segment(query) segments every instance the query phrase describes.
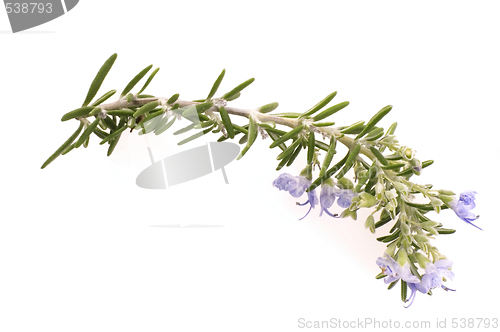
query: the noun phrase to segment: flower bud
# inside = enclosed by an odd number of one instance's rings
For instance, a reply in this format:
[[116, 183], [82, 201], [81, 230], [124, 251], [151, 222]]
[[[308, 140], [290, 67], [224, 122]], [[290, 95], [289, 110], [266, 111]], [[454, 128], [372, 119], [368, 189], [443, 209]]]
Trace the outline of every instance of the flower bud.
[[432, 207], [433, 206], [442, 206], [444, 204], [443, 201], [442, 202], [439, 198], [433, 197], [431, 195], [430, 199]]
[[393, 189], [389, 190], [391, 191], [385, 191], [385, 195], [388, 200], [391, 200], [396, 198], [397, 196], [397, 192]]
[[360, 208], [367, 207], [367, 208], [376, 205], [377, 202], [374, 196], [370, 195], [369, 193], [363, 192], [359, 194], [360, 200], [361, 201], [357, 202], [356, 207]]
[[453, 191], [440, 189], [439, 191], [438, 189], [438, 192], [439, 194], [451, 196], [455, 195], [455, 193]]
[[422, 169], [422, 163], [416, 158], [412, 158], [414, 159], [410, 160], [410, 165], [412, 166], [413, 172], [414, 174], [419, 175]]
[[397, 241], [395, 241], [391, 243], [387, 248], [385, 252], [386, 253], [390, 256], [393, 257], [395, 253], [395, 251], [397, 248]]
[[334, 186], [334, 182], [332, 178], [329, 178], [325, 180], [322, 185], [327, 185], [332, 187]]
[[364, 227], [369, 229], [372, 233], [375, 233], [375, 224], [373, 215], [372, 214], [368, 216], [365, 222]]
[[439, 197], [443, 202], [443, 203], [447, 204], [453, 201], [454, 198], [452, 196], [444, 195], [439, 195]]
[[403, 221], [400, 224], [400, 228], [403, 235], [409, 235], [410, 233], [410, 229], [407, 223]]
[[385, 206], [385, 209], [389, 212], [391, 212], [395, 210], [395, 206], [392, 202], [388, 202]]
[[343, 177], [337, 181], [337, 186], [341, 189], [353, 189], [354, 187], [353, 182], [348, 179], [344, 177]]
[[357, 214], [356, 210], [353, 211], [349, 209], [345, 209], [341, 214], [341, 218], [350, 217], [354, 220], [358, 219], [357, 218]]
[[395, 182], [394, 185], [395, 189], [402, 192], [406, 194], [408, 193], [408, 187], [404, 184], [400, 182]]
[[430, 197], [431, 203], [436, 213], [439, 213], [441, 209], [441, 206], [445, 203], [439, 199], [434, 197]]
[[397, 254], [397, 258], [396, 260], [400, 266], [403, 266], [409, 263], [409, 259], [406, 250], [402, 248], [400, 248]]
[[425, 268], [428, 263], [430, 263], [430, 260], [425, 256], [419, 252], [414, 252], [412, 255], [415, 259], [421, 268], [425, 269]]
[[384, 192], [384, 186], [381, 182], [377, 182], [375, 186], [376, 198], [378, 201], [382, 200], [383, 197], [382, 193]]
[[413, 237], [417, 243], [425, 243], [429, 241], [428, 237], [422, 235], [416, 234], [414, 234]]
[[415, 152], [414, 150], [408, 147], [404, 146], [402, 146], [399, 151], [399, 153], [405, 160], [409, 161], [413, 159]]

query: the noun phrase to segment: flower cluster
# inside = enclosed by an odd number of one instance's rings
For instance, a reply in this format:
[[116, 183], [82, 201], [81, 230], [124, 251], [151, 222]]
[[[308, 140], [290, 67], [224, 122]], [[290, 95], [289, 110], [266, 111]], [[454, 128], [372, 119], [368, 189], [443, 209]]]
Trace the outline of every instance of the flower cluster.
[[[352, 198], [356, 195], [353, 191], [349, 189], [335, 188], [332, 178], [330, 179], [322, 186], [319, 201], [315, 189], [307, 193], [308, 197], [307, 201], [303, 203], [297, 203], [297, 205], [303, 206], [310, 203], [310, 208], [304, 217], [300, 218], [300, 220], [304, 219], [317, 204], [320, 203], [321, 210], [320, 217], [324, 212], [330, 216], [338, 218], [338, 214], [333, 214], [328, 210], [334, 203], [336, 199], [339, 206], [343, 208], [348, 208], [351, 204]], [[287, 173], [282, 173], [273, 181], [272, 185], [280, 190], [288, 191], [293, 197], [297, 198], [303, 195], [307, 188], [311, 185], [311, 181], [305, 175], [294, 176]]]
[[422, 293], [427, 294], [431, 288], [432, 289], [440, 287], [447, 291], [455, 291], [443, 285], [443, 281], [447, 279], [453, 280], [454, 274], [450, 269], [453, 263], [451, 260], [441, 259], [434, 263], [427, 262], [425, 266], [425, 273], [421, 278], [421, 279], [413, 274], [408, 263], [401, 265], [385, 252], [384, 257], [379, 257], [376, 262], [378, 266], [382, 269], [382, 272], [385, 276], [383, 281], [387, 284], [395, 282], [401, 279], [406, 282], [411, 291], [410, 297], [404, 301], [410, 303], [406, 307], [407, 309], [412, 304], [415, 298], [417, 290]]

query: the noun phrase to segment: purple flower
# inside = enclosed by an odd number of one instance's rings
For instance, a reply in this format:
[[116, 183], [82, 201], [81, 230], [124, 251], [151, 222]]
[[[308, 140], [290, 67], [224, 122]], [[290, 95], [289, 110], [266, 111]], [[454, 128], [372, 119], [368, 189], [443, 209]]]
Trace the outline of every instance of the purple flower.
[[326, 184], [321, 187], [320, 197], [320, 201], [321, 209], [320, 215], [321, 217], [324, 211], [327, 214], [332, 217], [339, 217], [339, 216], [335, 214], [335, 215], [328, 211], [328, 209], [332, 206], [335, 201], [336, 197], [334, 188], [330, 185]]
[[355, 195], [352, 190], [344, 189], [336, 189], [331, 185], [326, 183], [322, 186], [320, 194], [320, 202], [321, 208], [320, 217], [324, 211], [327, 214], [332, 217], [338, 217], [338, 214], [333, 214], [328, 210], [334, 203], [336, 198], [338, 197], [337, 203], [340, 207], [344, 208], [348, 208], [351, 204], [351, 200]]
[[[397, 272], [397, 268], [399, 265], [394, 259], [387, 254], [385, 252], [384, 257], [381, 257], [377, 258], [376, 264], [382, 269], [382, 273], [383, 273], [387, 276], [393, 278], [396, 276]], [[386, 280], [387, 278], [383, 280], [385, 281], [383, 282], [388, 283]]]
[[444, 278], [448, 279], [453, 280], [454, 276], [453, 272], [449, 270], [453, 264], [453, 261], [441, 259], [435, 263], [428, 263], [426, 266], [426, 274], [423, 275], [422, 279], [422, 283], [427, 289], [433, 289], [437, 287], [441, 287], [446, 290], [453, 290], [448, 288], [443, 285], [443, 280]]
[[433, 264], [434, 263], [428, 263], [426, 266], [426, 273], [422, 277], [421, 283], [407, 283], [411, 291], [411, 295], [407, 301], [410, 301], [410, 304], [405, 308], [407, 308], [412, 304], [416, 294], [417, 290], [425, 294], [431, 289], [435, 288], [440, 287], [447, 291], [456, 291], [443, 285], [443, 277], [452, 280], [454, 277], [454, 273], [448, 269], [452, 266], [453, 262], [449, 260], [444, 260], [442, 259]]
[[408, 264], [401, 266], [391, 257], [385, 253], [383, 257], [379, 257], [376, 262], [378, 266], [382, 269], [382, 272], [387, 276], [383, 279], [386, 284], [391, 283], [397, 280], [401, 279], [408, 283], [418, 283], [420, 282], [419, 278], [413, 275]]
[[291, 195], [296, 198], [300, 197], [303, 194], [310, 184], [309, 180], [302, 176], [293, 176], [287, 173], [284, 173], [279, 175], [277, 179], [273, 181], [273, 186], [278, 188], [280, 191], [283, 190], [290, 192]]
[[474, 203], [476, 192], [474, 191], [467, 191], [460, 194], [458, 201], [455, 198], [451, 203], [450, 201], [450, 206], [455, 212], [458, 217], [467, 223], [481, 230], [481, 228], [473, 224], [472, 221], [477, 220], [479, 216], [477, 216], [471, 211], [475, 206], [475, 201]]
[[[280, 190], [284, 190], [289, 192], [293, 197], [297, 198], [303, 195], [306, 189], [311, 185], [311, 181], [304, 176], [293, 176], [287, 173], [284, 173], [279, 175], [277, 179], [273, 181], [273, 186], [278, 188]], [[304, 203], [300, 204], [296, 203], [301, 206], [308, 204], [310, 204], [310, 208], [304, 217], [300, 218], [300, 221], [307, 216], [313, 207], [314, 208], [319, 202], [315, 190], [311, 190], [313, 191], [308, 192], [308, 200]]]
[[351, 201], [354, 196], [357, 195], [351, 190], [345, 189], [340, 191], [339, 198], [337, 202], [338, 205], [343, 208], [347, 208], [351, 205]]
[[[409, 264], [405, 264], [404, 266], [400, 266], [393, 258], [386, 254], [384, 254], [384, 257], [379, 257], [376, 262], [386, 276], [384, 279], [385, 284], [391, 283], [400, 279], [406, 282], [409, 287], [411, 291], [410, 297], [404, 301], [406, 302], [410, 302], [406, 309], [412, 304], [415, 298], [416, 294], [416, 290], [422, 291], [424, 290], [420, 284], [420, 279], [412, 274]], [[424, 292], [427, 293], [428, 289]]]
[[[315, 190], [311, 190], [313, 191], [308, 192], [308, 199], [306, 202], [302, 203], [301, 204], [297, 202], [297, 205], [302, 206], [307, 205], [305, 204], [310, 204], [310, 207], [308, 211], [303, 217], [298, 220], [300, 220], [304, 219], [310, 212], [312, 208], [314, 208], [319, 202], [318, 198], [316, 194]], [[310, 181], [308, 185], [306, 188], [312, 183]]]

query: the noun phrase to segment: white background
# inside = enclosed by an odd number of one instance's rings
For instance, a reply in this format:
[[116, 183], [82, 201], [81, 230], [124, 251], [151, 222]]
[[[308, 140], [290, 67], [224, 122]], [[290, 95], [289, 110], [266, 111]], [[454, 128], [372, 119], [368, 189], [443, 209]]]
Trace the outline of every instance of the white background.
[[[139, 1], [82, 1], [65, 16], [25, 32], [12, 35], [5, 11], [0, 10], [0, 81], [2, 120], [2, 187], [0, 234], [0, 331], [296, 331], [299, 319], [316, 320], [369, 318], [402, 321], [446, 319], [449, 329], [453, 318], [498, 318], [498, 198], [498, 103], [500, 66], [498, 5], [496, 1], [317, 1], [307, 2], [279, 1]], [[399, 124], [396, 133], [401, 143], [415, 149], [420, 160], [435, 159], [435, 164], [413, 180], [460, 192], [468, 189], [477, 190], [478, 231], [448, 211], [432, 217], [458, 232], [435, 240], [437, 247], [454, 262], [455, 281], [446, 283], [457, 292], [436, 289], [431, 297], [419, 293], [411, 308], [404, 310], [398, 288], [391, 291], [375, 275], [380, 271], [374, 262], [386, 248], [374, 239], [385, 234], [390, 226], [378, 230], [375, 236], [363, 228], [363, 220], [320, 218], [318, 208], [305, 219], [298, 221], [306, 211], [288, 194], [273, 188], [277, 151], [268, 149], [270, 142], [259, 139], [245, 157], [226, 166], [230, 185], [224, 184], [221, 172], [161, 191], [148, 191], [135, 186], [135, 176], [149, 165], [148, 144], [158, 160], [219, 137], [213, 136], [179, 147], [172, 130], [160, 136], [146, 138], [126, 132], [111, 158], [93, 136], [89, 148], [75, 150], [41, 170], [40, 165], [77, 128], [76, 121], [60, 122], [61, 115], [80, 106], [99, 67], [115, 51], [119, 57], [99, 92], [116, 88], [119, 92], [136, 73], [151, 63], [162, 68], [146, 92], [167, 97], [177, 92], [186, 100], [204, 98], [223, 67], [227, 71], [221, 94], [252, 76], [257, 79], [232, 106], [250, 108], [278, 100], [281, 111], [303, 112], [334, 90], [338, 92], [336, 103], [347, 100], [352, 103], [334, 117], [339, 126], [367, 119], [387, 104], [395, 106], [380, 125]], [[180, 224], [223, 225], [215, 228], [175, 228], [151, 226]], [[286, 172], [297, 174], [303, 166], [304, 156]]]

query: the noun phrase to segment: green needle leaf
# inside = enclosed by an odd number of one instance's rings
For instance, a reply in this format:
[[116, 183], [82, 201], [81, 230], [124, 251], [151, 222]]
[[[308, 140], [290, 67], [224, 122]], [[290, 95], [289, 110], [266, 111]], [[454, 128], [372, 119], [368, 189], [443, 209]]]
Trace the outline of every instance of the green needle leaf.
[[77, 148], [83, 144], [86, 141], [97, 126], [99, 122], [100, 118], [98, 116], [84, 131], [80, 137], [75, 144], [75, 148]]
[[225, 100], [227, 101], [231, 101], [236, 99], [240, 97], [241, 95], [241, 93], [239, 92], [233, 95], [234, 96], [226, 97]]
[[306, 117], [311, 115], [318, 111], [325, 106], [336, 96], [337, 92], [335, 91], [327, 96], [317, 104], [309, 110], [301, 115], [300, 117]]
[[282, 168], [288, 163], [289, 159], [292, 155], [293, 154], [289, 154], [286, 158], [285, 156], [278, 165], [276, 169], [278, 171]]
[[361, 149], [361, 145], [358, 143], [349, 153], [348, 157], [343, 168], [341, 170], [335, 177], [338, 179], [342, 178], [350, 169], [354, 164], [355, 160]]
[[221, 73], [216, 80], [213, 85], [209, 94], [206, 99], [207, 100], [209, 100], [214, 96], [218, 89], [224, 77], [225, 73], [225, 69], [223, 69]]
[[242, 150], [237, 158], [237, 160], [241, 159], [246, 153], [255, 141], [258, 134], [258, 127], [254, 119], [253, 120], [253, 116], [249, 116], [249, 119], [248, 140], [246, 145]]
[[224, 107], [220, 107], [219, 110], [220, 116], [229, 137], [229, 138], [233, 139], [235, 134], [234, 133], [233, 126], [229, 116], [225, 108]]
[[364, 126], [364, 121], [358, 121], [351, 125], [340, 130], [341, 133], [346, 134], [355, 134], [361, 131]]
[[[295, 150], [300, 143], [301, 143], [299, 139], [296, 139], [294, 142], [281, 153], [277, 156], [277, 160], [279, 160], [287, 157], [291, 155]], [[288, 161], [288, 158], [287, 159]]]
[[152, 67], [154, 65], [149, 65], [149, 66], [145, 68], [134, 77], [127, 85], [122, 92], [120, 96], [120, 98], [128, 94], [135, 86], [146, 74]]
[[349, 102], [347, 101], [340, 103], [329, 108], [323, 111], [314, 117], [313, 116], [313, 121], [319, 121], [326, 118], [335, 113], [339, 111], [349, 105]]
[[389, 105], [383, 108], [371, 118], [363, 129], [358, 135], [355, 139], [359, 139], [360, 138], [370, 131], [382, 118], [392, 110], [392, 105]]
[[90, 112], [95, 108], [93, 107], [86, 106], [86, 107], [79, 108], [67, 113], [62, 116], [61, 121], [66, 121], [75, 118], [79, 117], [83, 117], [88, 116]]
[[383, 165], [387, 166], [389, 164], [385, 157], [380, 152], [379, 150], [372, 146], [372, 147], [369, 148], [370, 150], [381, 163]]
[[288, 112], [284, 113], [278, 113], [273, 115], [285, 118], [298, 118], [303, 114], [299, 113]]
[[115, 122], [108, 116], [105, 116], [107, 117], [103, 119], [104, 123], [108, 126], [107, 127], [111, 128], [111, 130], [116, 130], [117, 126]]
[[115, 131], [109, 135], [100, 142], [100, 145], [104, 144], [109, 141], [115, 138], [120, 135], [124, 131], [129, 127], [126, 126], [124, 126], [119, 129]]
[[84, 125], [82, 121], [80, 121], [80, 124], [77, 130], [69, 137], [67, 141], [66, 141], [48, 158], [41, 167], [41, 169], [43, 169], [60, 155], [64, 149], [65, 150], [70, 144], [74, 143], [73, 142], [80, 133], [82, 130]]
[[248, 128], [249, 139], [247, 143], [248, 147], [250, 148], [250, 147], [254, 142], [256, 139], [258, 135], [258, 128], [257, 124], [252, 116], [250, 116], [249, 119], [249, 130]]
[[62, 151], [61, 155], [65, 155], [75, 148], [75, 144], [74, 143], [70, 145]]
[[386, 135], [393, 135], [397, 127], [397, 122], [394, 122], [389, 128], [387, 131]]
[[182, 145], [187, 143], [204, 135], [211, 131], [214, 127], [215, 126], [213, 126], [209, 128], [199, 132], [179, 142], [178, 145]]
[[107, 111], [105, 112], [109, 115], [122, 116], [128, 116], [132, 117], [135, 112], [131, 110], [127, 110], [123, 109], [121, 110], [113, 110]]
[[277, 102], [272, 102], [274, 103], [267, 104], [258, 108], [258, 111], [261, 113], [268, 113], [276, 109], [279, 105]]
[[212, 107], [213, 106], [213, 102], [207, 102], [203, 103], [196, 105], [196, 109], [198, 113], [202, 113], [206, 111]]
[[289, 132], [285, 134], [279, 138], [270, 145], [270, 148], [273, 148], [283, 143], [289, 139], [293, 138], [299, 134], [302, 130], [304, 126], [302, 125], [299, 126], [293, 129]]
[[457, 231], [453, 229], [437, 228], [436, 227], [436, 231], [440, 234], [452, 234], [456, 232]]
[[115, 91], [114, 89], [109, 91], [102, 96], [93, 103], [92, 102], [91, 106], [97, 106], [101, 104], [112, 96], [116, 93], [116, 89]]
[[[116, 136], [113, 140], [109, 141], [110, 143], [107, 153], [107, 156], [110, 156], [114, 150], [121, 136], [121, 132], [120, 134]], [[119, 129], [117, 131], [121, 129], [122, 128], [127, 128], [126, 126], [126, 122], [125, 117], [121, 117], [118, 126]], [[114, 130], [110, 133], [112, 134], [117, 127], [115, 124], [115, 129], [111, 129]]]
[[167, 104], [172, 104], [179, 98], [179, 94], [177, 94], [179, 93], [175, 94], [171, 97], [168, 99]]
[[[287, 164], [286, 165], [287, 167], [291, 165], [295, 160], [296, 158], [299, 154], [302, 148], [302, 145], [299, 144], [294, 152], [288, 160]], [[298, 139], [298, 141], [303, 141], [300, 139]]]
[[248, 134], [248, 129], [249, 125], [246, 125], [243, 127], [233, 124], [233, 128], [238, 131], [244, 134]]
[[107, 137], [109, 134], [103, 131], [98, 128], [95, 128], [93, 132], [96, 136], [98, 136], [101, 140]]
[[191, 124], [173, 133], [174, 135], [178, 135], [186, 132], [192, 129], [193, 129], [196, 124], [197, 123], [191, 123]]
[[[273, 141], [276, 141], [279, 137], [280, 136], [276, 133], [269, 130], [267, 130], [267, 132]], [[286, 145], [283, 143], [277, 146], [283, 151], [287, 149]]]
[[239, 141], [239, 144], [245, 144], [248, 140], [248, 135], [246, 134], [242, 136]]
[[144, 85], [141, 89], [137, 94], [138, 95], [140, 95], [148, 86], [155, 76], [159, 70], [161, 68], [156, 68], [150, 75]]
[[249, 85], [256, 79], [252, 78], [242, 83], [229, 92], [223, 95], [222, 98], [226, 100], [231, 100], [227, 98], [230, 98], [234, 96], [238, 93], [240, 92]]
[[308, 145], [307, 164], [309, 165], [313, 164], [312, 163], [315, 150], [315, 137], [314, 132], [310, 132], [309, 135], [308, 141]]
[[378, 138], [382, 137], [384, 133], [384, 129], [382, 128], [376, 128], [369, 132], [365, 139], [369, 141], [373, 141], [378, 139]]
[[153, 101], [144, 105], [137, 110], [133, 115], [135, 117], [137, 117], [151, 111], [157, 107], [158, 105], [158, 101]]
[[320, 141], [316, 141], [315, 143], [316, 147], [324, 151], [328, 151], [329, 147], [329, 145], [324, 143]]
[[172, 126], [176, 119], [176, 117], [173, 117], [167, 124], [162, 127], [159, 126], [159, 127], [155, 129], [155, 135], [159, 135], [167, 130]]
[[118, 142], [121, 135], [119, 135], [113, 140], [112, 140], [108, 148], [107, 154], [108, 158], [112, 153], [114, 150]]
[[398, 169], [406, 165], [404, 164], [406, 163], [393, 162], [389, 163], [388, 161], [388, 164], [384, 166], [381, 167], [386, 170]]
[[109, 71], [113, 65], [117, 57], [117, 53], [115, 53], [110, 57], [109, 57], [100, 69], [94, 79], [90, 87], [87, 95], [84, 102], [83, 102], [82, 106], [86, 106], [90, 103], [97, 93], [105, 78]]
[[201, 129], [209, 127], [213, 125], [214, 124], [214, 120], [209, 120], [209, 121], [198, 123], [195, 127], [194, 125], [194, 129]]
[[317, 187], [323, 183], [337, 172], [339, 171], [341, 167], [345, 164], [347, 160], [350, 155], [349, 151], [344, 158], [327, 171], [326, 171], [324, 175], [317, 178], [306, 191], [308, 192], [315, 189]]
[[324, 177], [333, 157], [334, 156], [336, 152], [335, 147], [336, 149], [336, 140], [335, 136], [332, 136], [331, 140], [330, 138], [330, 144], [327, 153], [324, 158], [322, 167], [321, 168], [319, 178]]
[[316, 127], [321, 127], [332, 126], [336, 123], [334, 122], [327, 122], [321, 123], [321, 122], [319, 123], [315, 122], [317, 123], [312, 123], [312, 125]]
[[407, 283], [405, 281], [401, 280], [401, 298], [403, 302], [406, 302], [407, 298]]

